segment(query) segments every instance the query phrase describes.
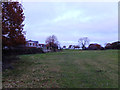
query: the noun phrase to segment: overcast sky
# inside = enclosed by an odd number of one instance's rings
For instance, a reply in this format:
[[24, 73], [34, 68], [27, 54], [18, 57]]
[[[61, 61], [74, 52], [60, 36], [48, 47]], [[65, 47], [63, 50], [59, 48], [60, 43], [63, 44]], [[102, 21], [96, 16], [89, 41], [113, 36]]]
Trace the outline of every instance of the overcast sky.
[[90, 39], [90, 43], [97, 43], [103, 45], [108, 42], [113, 42], [118, 40], [118, 3], [116, 2], [75, 2], [77, 3], [69, 2], [23, 2], [22, 4], [24, 8], [25, 19], [24, 24], [25, 24], [24, 29], [25, 32], [26, 30], [26, 37], [28, 40], [32, 40], [39, 41], [39, 43], [45, 43], [46, 38], [51, 35], [55, 35], [60, 43], [61, 46], [65, 45], [68, 46], [71, 44], [74, 45], [78, 45], [78, 39], [82, 37], [87, 37]]

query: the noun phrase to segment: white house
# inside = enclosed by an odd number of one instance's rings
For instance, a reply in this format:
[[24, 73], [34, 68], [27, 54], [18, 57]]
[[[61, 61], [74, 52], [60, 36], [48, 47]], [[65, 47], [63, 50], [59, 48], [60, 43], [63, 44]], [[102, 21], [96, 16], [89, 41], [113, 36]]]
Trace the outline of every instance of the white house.
[[42, 48], [43, 50], [47, 50], [47, 48], [45, 44], [39, 44], [38, 41], [35, 41], [30, 40], [26, 41], [27, 43], [26, 42], [26, 47], [28, 47], [32, 48], [30, 47], [35, 48]]
[[26, 43], [26, 47], [31, 47], [38, 48], [38, 44], [39, 46], [38, 41], [34, 41], [30, 40], [25, 42], [28, 42]]

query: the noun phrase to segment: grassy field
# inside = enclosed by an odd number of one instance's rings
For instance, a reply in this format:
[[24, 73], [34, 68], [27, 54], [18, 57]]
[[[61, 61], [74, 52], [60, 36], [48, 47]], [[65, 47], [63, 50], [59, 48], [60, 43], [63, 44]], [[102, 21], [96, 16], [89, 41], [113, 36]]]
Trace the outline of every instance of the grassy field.
[[11, 70], [5, 70], [3, 73], [3, 88], [118, 88], [118, 50], [113, 50], [89, 51], [69, 50], [63, 50], [65, 51], [53, 53], [37, 54], [21, 55], [17, 57], [21, 58], [15, 63], [13, 65], [15, 69]]

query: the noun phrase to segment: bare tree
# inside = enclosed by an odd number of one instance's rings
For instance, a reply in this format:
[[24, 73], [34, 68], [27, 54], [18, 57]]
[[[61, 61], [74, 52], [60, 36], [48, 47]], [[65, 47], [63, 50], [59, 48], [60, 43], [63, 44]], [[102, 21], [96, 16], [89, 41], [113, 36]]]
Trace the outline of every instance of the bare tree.
[[58, 50], [59, 43], [56, 36], [55, 35], [51, 35], [53, 36], [50, 36], [47, 38], [45, 42], [46, 42], [47, 47], [51, 48], [49, 49], [55, 51], [56, 51], [57, 48]]
[[88, 37], [84, 37], [82, 38], [81, 38], [78, 40], [79, 44], [82, 49], [86, 49], [86, 45], [89, 44], [90, 39], [89, 41]]

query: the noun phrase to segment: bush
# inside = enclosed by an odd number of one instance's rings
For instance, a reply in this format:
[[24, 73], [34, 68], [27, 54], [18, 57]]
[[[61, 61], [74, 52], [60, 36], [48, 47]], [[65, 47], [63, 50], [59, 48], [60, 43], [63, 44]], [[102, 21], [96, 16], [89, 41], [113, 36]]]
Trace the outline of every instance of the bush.
[[120, 41], [118, 41], [111, 43], [107, 43], [105, 47], [105, 49], [120, 49]]

